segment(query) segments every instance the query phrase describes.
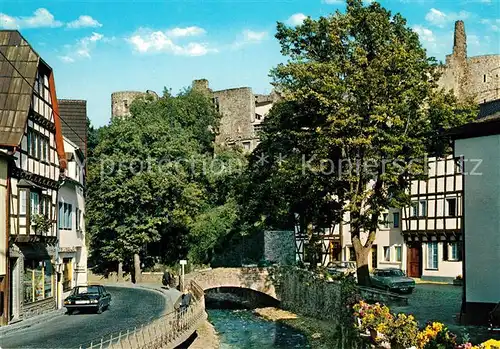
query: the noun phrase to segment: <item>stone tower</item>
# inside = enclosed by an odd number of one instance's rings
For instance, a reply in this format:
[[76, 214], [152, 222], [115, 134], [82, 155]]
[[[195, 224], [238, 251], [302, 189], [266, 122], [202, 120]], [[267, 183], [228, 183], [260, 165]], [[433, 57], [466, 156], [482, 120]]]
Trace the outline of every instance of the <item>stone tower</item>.
[[460, 20], [461, 21], [456, 21], [455, 25], [454, 38], [453, 54], [455, 59], [466, 60], [467, 58], [467, 46], [465, 29], [464, 22]]

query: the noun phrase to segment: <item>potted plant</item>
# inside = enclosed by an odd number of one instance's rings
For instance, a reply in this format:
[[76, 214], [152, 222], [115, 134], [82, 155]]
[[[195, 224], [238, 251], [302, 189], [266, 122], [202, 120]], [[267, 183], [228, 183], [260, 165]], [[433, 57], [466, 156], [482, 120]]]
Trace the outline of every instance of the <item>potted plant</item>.
[[458, 275], [453, 281], [453, 285], [455, 285], [459, 286], [463, 285], [463, 279], [462, 275]]
[[38, 234], [45, 235], [49, 232], [52, 225], [52, 223], [50, 219], [45, 215], [41, 214], [34, 214], [31, 218], [32, 224], [34, 231]]
[[424, 349], [455, 349], [457, 345], [456, 340], [456, 336], [452, 333], [441, 323], [437, 322], [433, 322], [428, 324], [424, 330], [417, 335], [417, 339], [418, 347]]
[[413, 316], [400, 313], [396, 316], [394, 318], [389, 327], [387, 335], [389, 341], [391, 345], [391, 349], [402, 349], [416, 347], [417, 343], [417, 338], [419, 331], [417, 322]]
[[390, 312], [389, 308], [378, 303], [371, 305], [361, 300], [353, 308], [355, 312], [354, 314], [357, 319], [358, 329], [362, 332], [368, 333], [374, 342], [378, 343], [384, 340], [389, 330], [389, 326], [393, 320], [393, 316]]

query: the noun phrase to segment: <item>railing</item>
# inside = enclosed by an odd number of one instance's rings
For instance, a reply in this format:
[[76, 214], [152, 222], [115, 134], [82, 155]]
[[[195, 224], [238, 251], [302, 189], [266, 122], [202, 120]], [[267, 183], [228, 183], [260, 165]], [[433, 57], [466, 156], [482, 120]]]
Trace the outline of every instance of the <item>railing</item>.
[[91, 342], [88, 346], [80, 346], [80, 349], [94, 349], [98, 348], [123, 349], [155, 349], [160, 348], [164, 349], [175, 348], [187, 340], [207, 318], [205, 310], [204, 295], [203, 290], [192, 280], [188, 288], [193, 296], [193, 302], [187, 308], [179, 309], [165, 315], [149, 324], [113, 334], [108, 337], [104, 337], [99, 340]]

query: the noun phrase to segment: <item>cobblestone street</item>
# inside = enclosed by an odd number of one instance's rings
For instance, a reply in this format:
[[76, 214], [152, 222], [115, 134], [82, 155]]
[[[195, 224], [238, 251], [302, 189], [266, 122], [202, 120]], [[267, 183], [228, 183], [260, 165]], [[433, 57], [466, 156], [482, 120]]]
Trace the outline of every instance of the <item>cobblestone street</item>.
[[436, 321], [444, 323], [453, 332], [461, 339], [461, 335], [464, 331], [468, 332], [473, 342], [477, 343], [491, 338], [500, 339], [500, 334], [492, 334], [488, 332], [486, 328], [474, 327], [470, 326], [466, 327], [458, 325], [462, 296], [462, 287], [450, 285], [438, 284], [418, 284], [413, 292], [409, 297], [409, 302], [408, 306], [392, 306], [391, 310], [396, 313], [401, 312], [413, 314], [421, 326], [430, 321]]

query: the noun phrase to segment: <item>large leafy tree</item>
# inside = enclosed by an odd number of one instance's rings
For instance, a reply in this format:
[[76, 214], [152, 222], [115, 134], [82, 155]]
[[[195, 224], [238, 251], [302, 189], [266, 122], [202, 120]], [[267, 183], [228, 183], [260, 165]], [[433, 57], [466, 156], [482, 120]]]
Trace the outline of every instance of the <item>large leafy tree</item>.
[[203, 165], [210, 162], [214, 154], [213, 143], [219, 117], [208, 98], [197, 92], [188, 90], [175, 97], [166, 95], [158, 100], [141, 100], [134, 102], [131, 108], [132, 116], [124, 119], [114, 119], [99, 135], [98, 144], [93, 151], [93, 159], [89, 171], [89, 186], [87, 214], [92, 241], [91, 245], [94, 258], [101, 262], [125, 263], [134, 258], [134, 268], [137, 280], [140, 274], [141, 264], [139, 256], [147, 253], [147, 244], [160, 243], [168, 248], [162, 251], [164, 260], [171, 262], [186, 257], [189, 249], [189, 231], [196, 226], [195, 235], [201, 232], [200, 224], [196, 224], [197, 217], [217, 203], [225, 204], [225, 198], [211, 202], [209, 180], [202, 169]]
[[[361, 0], [348, 0], [345, 14], [338, 12], [318, 20], [306, 19], [302, 25], [291, 27], [278, 23], [276, 36], [280, 43], [282, 54], [289, 59], [286, 63], [278, 65], [272, 72], [275, 85], [282, 95], [282, 100], [266, 120], [263, 141], [250, 165], [252, 192], [257, 194], [254, 204], [264, 197], [267, 203], [274, 203], [273, 208], [265, 207], [267, 217], [286, 210], [304, 215], [306, 225], [321, 223], [321, 216], [340, 223], [344, 212], [349, 213], [351, 239], [356, 253], [359, 284], [369, 284], [368, 255], [374, 241], [382, 212], [390, 207], [398, 207], [407, 203], [406, 191], [411, 176], [422, 176], [424, 165], [423, 159], [430, 150], [435, 155], [442, 155], [448, 146], [443, 137], [443, 130], [471, 120], [476, 112], [471, 105], [459, 105], [452, 95], [436, 89], [437, 70], [435, 60], [427, 56], [419, 41], [418, 35], [408, 27], [405, 19], [399, 14], [393, 14], [375, 2], [365, 8]], [[269, 155], [273, 159], [279, 152], [285, 161], [262, 161], [262, 156]], [[337, 209], [335, 214], [326, 214], [329, 208]]]

